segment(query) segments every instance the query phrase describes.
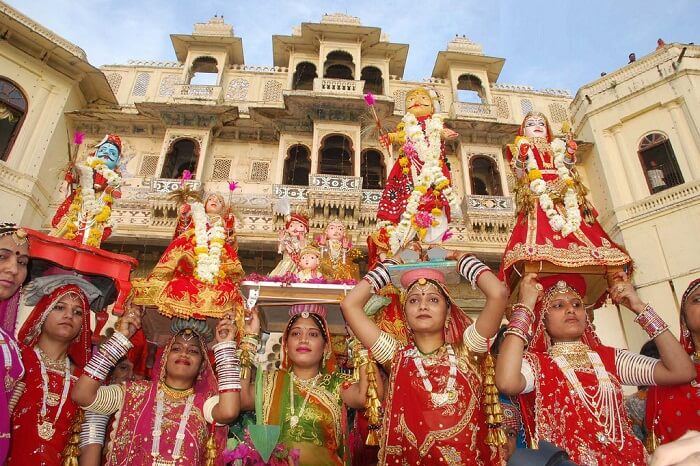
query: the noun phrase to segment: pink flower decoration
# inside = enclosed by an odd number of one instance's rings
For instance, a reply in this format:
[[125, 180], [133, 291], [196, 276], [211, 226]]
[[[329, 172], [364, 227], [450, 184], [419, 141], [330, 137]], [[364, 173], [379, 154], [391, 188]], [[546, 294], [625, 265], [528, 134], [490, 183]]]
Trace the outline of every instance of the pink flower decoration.
[[185, 181], [189, 180], [192, 178], [192, 174], [191, 171], [187, 170], [184, 170], [182, 174], [182, 179]]
[[418, 227], [423, 228], [429, 228], [432, 224], [433, 216], [430, 212], [420, 211], [415, 214], [415, 222]]
[[441, 241], [444, 242], [448, 241], [452, 236], [453, 238], [453, 234], [450, 230], [446, 230], [442, 236]]
[[370, 92], [368, 92], [365, 96], [364, 94], [364, 99], [366, 103], [368, 106], [372, 106], [375, 104], [375, 100], [374, 95]]
[[86, 135], [86, 133], [78, 131], [75, 131], [73, 139], [73, 143], [76, 145], [81, 145], [84, 141], [84, 139]]
[[239, 186], [239, 185], [236, 181], [232, 181], [228, 183], [229, 185], [229, 190], [232, 192], [236, 190]]

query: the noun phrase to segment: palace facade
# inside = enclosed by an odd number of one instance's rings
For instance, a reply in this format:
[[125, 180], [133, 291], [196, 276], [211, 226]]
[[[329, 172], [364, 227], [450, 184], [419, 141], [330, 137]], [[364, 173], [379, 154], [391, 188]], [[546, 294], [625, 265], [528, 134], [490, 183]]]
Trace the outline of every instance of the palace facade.
[[[391, 130], [402, 118], [406, 91], [420, 85], [435, 90], [448, 125], [461, 136], [447, 146], [455, 191], [461, 195], [462, 212], [453, 217], [454, 234], [447, 247], [470, 251], [497, 267], [514, 221], [513, 178], [503, 155], [504, 144], [511, 142], [525, 114], [533, 109], [544, 113], [557, 133], [565, 122], [572, 122], [579, 145], [579, 164], [603, 224], [613, 238], [626, 246], [637, 263], [635, 281], [643, 297], [652, 301], [669, 322], [677, 322], [680, 295], [690, 280], [700, 275], [700, 247], [695, 240], [700, 229], [700, 80], [700, 46], [678, 44], [668, 45], [580, 89], [574, 98], [567, 91], [505, 85], [497, 82], [506, 59], [485, 55], [480, 45], [458, 35], [437, 56], [429, 77], [418, 83], [402, 79], [409, 45], [392, 42], [380, 28], [362, 25], [358, 18], [342, 14], [324, 15], [318, 23], [302, 23], [289, 34], [272, 36], [273, 63], [262, 67], [245, 64], [243, 41], [219, 16], [195, 25], [192, 33], [170, 36], [177, 62], [136, 61], [93, 68], [82, 50], [0, 1], [0, 112], [0, 217], [46, 230], [55, 209], [66, 193], [61, 171], [69, 161], [71, 135], [78, 130], [88, 135], [76, 157], [84, 157], [107, 132], [121, 135], [126, 166], [121, 199], [115, 202], [116, 229], [104, 248], [132, 255], [140, 261], [139, 276], [148, 273], [172, 237], [178, 212], [168, 193], [180, 187], [183, 170], [192, 171], [191, 187], [221, 192], [235, 208], [240, 255], [247, 272], [268, 273], [277, 261], [277, 235], [284, 222], [275, 205], [283, 198], [310, 214], [312, 233], [319, 233], [330, 219], [340, 217], [360, 247], [374, 227], [378, 202], [392, 158], [378, 142], [362, 95], [372, 91], [382, 123]], [[596, 324], [608, 344], [638, 348], [643, 340], [628, 312], [609, 307], [596, 312]], [[456, 292], [459, 305], [475, 313], [484, 302], [478, 292], [465, 285]], [[233, 193], [228, 190], [231, 180], [240, 185]]]

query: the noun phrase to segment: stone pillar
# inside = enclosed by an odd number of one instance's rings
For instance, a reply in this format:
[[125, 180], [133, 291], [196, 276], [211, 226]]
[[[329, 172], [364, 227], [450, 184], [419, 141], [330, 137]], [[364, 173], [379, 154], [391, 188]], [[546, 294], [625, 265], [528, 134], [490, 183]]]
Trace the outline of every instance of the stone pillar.
[[626, 147], [622, 133], [622, 125], [620, 124], [611, 128], [615, 141], [620, 159], [622, 162], [627, 180], [634, 202], [650, 195], [644, 188], [641, 177], [645, 175], [639, 164], [633, 158], [633, 152]]
[[[596, 149], [603, 171], [602, 175], [607, 180], [605, 184], [609, 187], [612, 199], [613, 209], [619, 206], [631, 203], [633, 199], [629, 183], [620, 183], [615, 181], [614, 173], [622, 173], [624, 169], [622, 162], [622, 155], [618, 151], [612, 131], [603, 130], [604, 137], [602, 147]], [[613, 173], [608, 173], [610, 169]]]
[[[679, 101], [673, 101], [667, 104], [680, 144], [681, 154], [676, 153], [677, 161], [682, 172], [685, 171], [691, 175], [692, 179], [700, 179], [700, 152], [696, 143], [693, 139], [692, 134], [685, 115]], [[686, 182], [691, 180], [684, 176]]]

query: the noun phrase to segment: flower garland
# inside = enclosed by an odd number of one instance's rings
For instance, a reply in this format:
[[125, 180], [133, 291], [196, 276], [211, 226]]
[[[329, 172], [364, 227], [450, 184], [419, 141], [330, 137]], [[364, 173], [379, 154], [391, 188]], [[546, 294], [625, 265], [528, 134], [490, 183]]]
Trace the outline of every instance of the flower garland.
[[409, 158], [417, 158], [423, 162], [423, 167], [414, 182], [413, 190], [409, 198], [405, 209], [398, 224], [394, 226], [388, 225], [390, 253], [395, 254], [405, 243], [410, 232], [414, 227], [420, 239], [424, 239], [428, 228], [438, 226], [444, 209], [436, 207], [429, 212], [418, 212], [418, 207], [421, 199], [430, 189], [432, 194], [438, 200], [442, 194], [453, 209], [459, 209], [459, 204], [448, 179], [443, 172], [443, 162], [441, 158], [441, 136], [444, 125], [442, 116], [435, 115], [425, 120], [425, 135], [419, 122], [413, 114], [407, 113], [403, 119], [403, 129], [406, 137], [399, 163], [405, 176], [409, 173]]
[[[83, 238], [84, 244], [95, 247], [100, 247], [104, 229], [113, 227], [111, 220], [111, 205], [113, 201], [112, 192], [120, 186], [121, 178], [119, 174], [107, 167], [103, 161], [91, 155], [85, 163], [76, 165], [79, 178], [79, 185], [75, 190], [74, 198], [68, 210], [65, 228], [66, 232], [64, 236], [67, 239], [76, 239], [79, 230], [89, 231], [87, 237]], [[96, 172], [106, 179], [107, 185], [103, 191], [97, 197], [95, 192], [93, 174]]]
[[207, 229], [209, 219], [206, 213], [204, 206], [201, 202], [197, 202], [192, 205], [192, 216], [194, 223], [194, 228], [195, 250], [196, 262], [195, 275], [197, 279], [205, 283], [216, 283], [218, 278], [222, 275], [221, 266], [221, 256], [225, 239], [225, 231], [222, 221], [220, 217], [216, 219], [211, 228]]
[[[530, 189], [538, 197], [540, 205], [547, 217], [553, 231], [560, 232], [565, 237], [579, 229], [581, 222], [581, 215], [577, 195], [574, 189], [574, 182], [569, 169], [565, 164], [566, 144], [560, 139], [556, 139], [550, 144], [553, 152], [553, 158], [558, 177], [563, 181], [567, 187], [563, 197], [566, 214], [566, 219], [557, 211], [553, 201], [547, 192], [547, 184], [543, 179], [530, 146], [527, 151], [526, 168], [530, 182]], [[526, 137], [517, 137], [515, 143], [519, 150], [523, 144], [530, 144]]]

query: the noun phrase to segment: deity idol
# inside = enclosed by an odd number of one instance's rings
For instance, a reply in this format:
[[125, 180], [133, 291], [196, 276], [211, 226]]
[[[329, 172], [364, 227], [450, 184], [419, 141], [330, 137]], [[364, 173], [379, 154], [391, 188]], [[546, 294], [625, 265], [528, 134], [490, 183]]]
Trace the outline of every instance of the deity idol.
[[190, 205], [191, 220], [187, 225], [185, 231], [176, 238], [165, 251], [147, 279], [134, 280], [135, 293], [134, 304], [157, 306], [161, 314], [172, 317], [204, 319], [208, 317], [221, 318], [230, 311], [235, 311], [237, 317], [242, 316], [243, 303], [237, 282], [243, 275], [243, 271], [234, 242], [227, 241], [227, 208], [222, 196], [217, 193], [211, 193], [204, 197], [204, 203], [195, 202]]
[[587, 190], [582, 184], [574, 167], [577, 145], [573, 139], [568, 140], [554, 139], [549, 125], [544, 115], [537, 112], [530, 112], [524, 119], [514, 143], [507, 146], [507, 155], [518, 181], [516, 192], [516, 201], [519, 211], [517, 220], [504, 254], [501, 273], [507, 278], [514, 274], [513, 267], [521, 261], [545, 261], [561, 267], [604, 266], [621, 266], [631, 263], [631, 259], [624, 250], [611, 240], [595, 218], [595, 213], [585, 197]]
[[326, 278], [332, 280], [340, 280], [359, 279], [359, 273], [358, 266], [353, 261], [361, 255], [360, 251], [352, 247], [352, 243], [350, 239], [346, 234], [346, 227], [340, 219], [337, 218], [329, 222], [323, 234], [316, 239], [321, 251], [321, 271]]
[[86, 245], [97, 247], [110, 236], [113, 226], [110, 218], [113, 199], [122, 196], [119, 190], [121, 179], [118, 168], [122, 148], [120, 136], [109, 133], [96, 147], [96, 151], [83, 162], [75, 164], [74, 169], [66, 175], [66, 180], [71, 188], [71, 192], [58, 208], [52, 221], [51, 236], [74, 240]]
[[282, 276], [288, 273], [296, 274], [299, 270], [300, 251], [306, 246], [306, 235], [309, 230], [309, 220], [305, 215], [298, 213], [293, 213], [289, 219], [285, 224], [285, 228], [280, 234], [278, 253], [284, 255], [282, 259], [268, 276]]
[[389, 233], [390, 253], [394, 254], [417, 235], [420, 240], [427, 243], [441, 242], [448, 229], [451, 218], [451, 209], [459, 209], [459, 202], [451, 186], [451, 177], [446, 159], [443, 141], [457, 138], [458, 134], [444, 126], [443, 117], [435, 114], [435, 106], [433, 98], [428, 89], [420, 87], [406, 93], [406, 106], [407, 112], [398, 126], [396, 132], [382, 136], [380, 140], [386, 146], [393, 144], [400, 145], [399, 158], [392, 168], [380, 200], [377, 216], [381, 227], [385, 227]]
[[296, 274], [300, 281], [307, 281], [324, 277], [320, 271], [321, 253], [318, 248], [311, 246], [307, 246], [300, 251], [299, 270]]

